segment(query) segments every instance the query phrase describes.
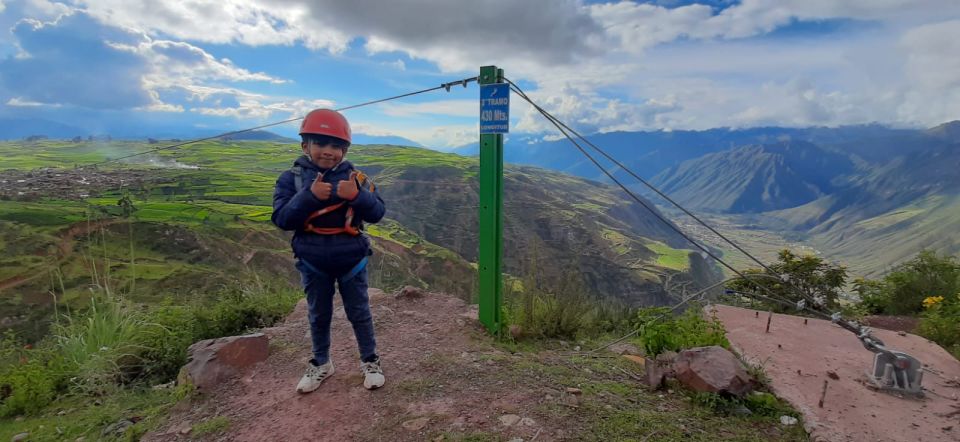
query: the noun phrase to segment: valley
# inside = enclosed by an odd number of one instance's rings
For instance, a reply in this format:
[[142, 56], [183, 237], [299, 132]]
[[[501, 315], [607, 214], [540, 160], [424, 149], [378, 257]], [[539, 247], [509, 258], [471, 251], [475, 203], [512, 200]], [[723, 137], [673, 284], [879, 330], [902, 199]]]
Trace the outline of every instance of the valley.
[[[57, 304], [80, 307], [88, 296], [89, 288], [106, 286], [142, 303], [181, 302], [218, 296], [224, 288], [255, 284], [262, 278], [298, 284], [288, 244], [290, 234], [279, 231], [269, 222], [274, 180], [300, 153], [297, 144], [238, 140], [206, 142], [172, 151], [161, 151], [94, 168], [73, 167], [150, 149], [147, 143], [121, 142], [109, 143], [44, 140], [0, 143], [0, 154], [5, 158], [0, 183], [0, 244], [4, 251], [0, 276], [0, 313], [4, 326], [37, 338], [43, 335]], [[664, 287], [663, 281], [684, 282], [684, 290], [711, 281], [717, 275], [683, 239], [606, 185], [535, 168], [507, 166], [505, 173], [505, 241], [504, 272], [511, 278], [534, 278], [550, 283], [572, 274], [590, 297], [637, 306], [667, 304], [681, 294]], [[371, 285], [389, 290], [410, 284], [472, 300], [475, 296], [477, 165], [476, 159], [419, 148], [371, 145], [351, 147], [349, 158], [373, 178], [388, 207], [387, 219], [366, 229], [374, 244]]]

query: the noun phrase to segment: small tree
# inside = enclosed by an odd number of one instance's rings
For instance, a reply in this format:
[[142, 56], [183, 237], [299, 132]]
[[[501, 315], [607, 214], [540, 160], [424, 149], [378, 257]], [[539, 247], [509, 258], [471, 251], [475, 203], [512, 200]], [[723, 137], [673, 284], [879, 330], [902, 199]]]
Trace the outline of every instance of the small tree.
[[883, 279], [889, 291], [888, 300], [885, 312], [889, 314], [914, 314], [924, 310], [923, 299], [930, 297], [942, 296], [948, 299], [952, 299], [951, 295], [960, 292], [960, 263], [952, 256], [939, 256], [933, 251], [923, 250], [914, 259], [898, 266]]
[[[753, 293], [786, 301], [795, 304], [802, 300], [812, 307], [811, 302], [816, 300], [816, 304], [832, 311], [839, 307], [838, 300], [841, 288], [846, 283], [847, 271], [845, 267], [827, 263], [822, 258], [812, 255], [799, 256], [785, 249], [779, 253], [777, 262], [769, 266], [771, 271], [756, 269], [745, 272], [749, 274], [767, 274], [771, 278], [748, 277], [749, 281], [739, 277], [727, 286], [736, 291], [749, 294]], [[762, 303], [772, 310], [779, 312], [792, 311], [790, 307], [779, 303], [761, 299]]]

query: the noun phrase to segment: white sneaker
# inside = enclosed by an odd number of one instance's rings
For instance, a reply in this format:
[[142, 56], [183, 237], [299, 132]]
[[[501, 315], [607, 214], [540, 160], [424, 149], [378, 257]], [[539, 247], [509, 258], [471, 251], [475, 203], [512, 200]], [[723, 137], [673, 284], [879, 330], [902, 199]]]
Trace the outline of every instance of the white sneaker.
[[331, 361], [328, 360], [328, 362], [322, 365], [315, 365], [315, 360], [311, 359], [308, 364], [308, 368], [300, 380], [297, 386], [297, 392], [302, 394], [311, 392], [317, 389], [323, 381], [334, 373], [334, 367]]
[[372, 390], [383, 386], [385, 382], [385, 378], [382, 372], [379, 356], [375, 361], [369, 362], [361, 362], [361, 370], [364, 375], [364, 387], [369, 390]]

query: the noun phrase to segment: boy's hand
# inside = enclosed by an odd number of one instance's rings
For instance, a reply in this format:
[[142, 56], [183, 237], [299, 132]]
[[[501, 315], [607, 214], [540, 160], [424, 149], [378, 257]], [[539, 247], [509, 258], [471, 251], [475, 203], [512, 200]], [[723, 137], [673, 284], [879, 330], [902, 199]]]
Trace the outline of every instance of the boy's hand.
[[337, 190], [336, 192], [338, 197], [348, 201], [352, 201], [357, 198], [359, 191], [356, 178], [352, 175], [348, 180], [343, 180], [338, 182]]
[[330, 198], [332, 191], [332, 184], [328, 183], [322, 181], [322, 173], [316, 177], [318, 178], [311, 184], [310, 190], [317, 199], [322, 201], [327, 200]]

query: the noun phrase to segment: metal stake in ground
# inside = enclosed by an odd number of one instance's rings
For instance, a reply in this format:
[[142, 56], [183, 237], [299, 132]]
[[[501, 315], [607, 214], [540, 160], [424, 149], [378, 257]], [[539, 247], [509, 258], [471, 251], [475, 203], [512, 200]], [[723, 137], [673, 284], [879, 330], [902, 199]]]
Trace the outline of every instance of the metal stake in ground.
[[766, 326], [766, 333], [769, 333], [772, 317], [772, 311], [771, 309], [768, 313], [768, 318]]
[[828, 385], [828, 380], [825, 379], [824, 381], [822, 390], [820, 398], [818, 404], [819, 408], [823, 408], [825, 397], [827, 391]]

